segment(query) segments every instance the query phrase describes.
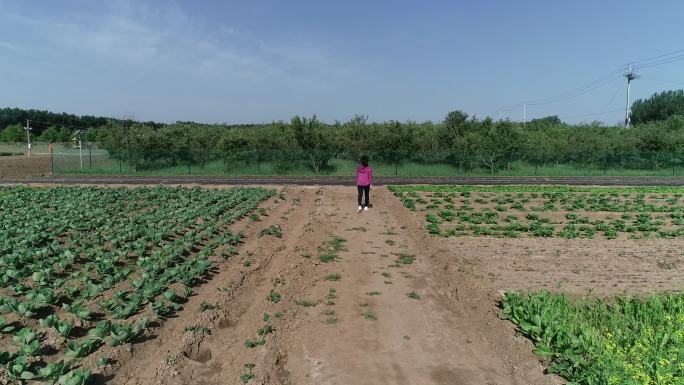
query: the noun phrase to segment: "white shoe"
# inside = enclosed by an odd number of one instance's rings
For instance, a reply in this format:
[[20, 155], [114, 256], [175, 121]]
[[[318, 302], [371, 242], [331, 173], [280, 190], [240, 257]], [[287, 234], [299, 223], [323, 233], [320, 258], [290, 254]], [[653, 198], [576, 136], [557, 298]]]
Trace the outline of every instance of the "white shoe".
[[358, 206], [358, 213], [361, 213], [362, 209], [362, 206]]
[[368, 211], [368, 206], [365, 206], [363, 210], [366, 211]]

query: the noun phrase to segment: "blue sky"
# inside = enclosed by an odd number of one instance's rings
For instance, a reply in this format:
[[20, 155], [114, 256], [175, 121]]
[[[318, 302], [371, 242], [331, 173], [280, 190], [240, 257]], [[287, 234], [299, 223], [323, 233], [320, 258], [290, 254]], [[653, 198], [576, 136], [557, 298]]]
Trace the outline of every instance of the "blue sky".
[[[325, 121], [346, 120], [357, 114], [367, 114], [371, 120], [441, 120], [448, 111], [459, 109], [471, 115], [497, 117], [499, 107], [510, 108], [502, 116], [522, 120], [521, 102], [549, 98], [577, 88], [629, 62], [684, 48], [684, 1], [668, 0], [654, 2], [636, 1], [353, 1], [160, 1], [108, 0], [20, 1], [0, 0], [0, 106], [47, 109], [54, 111], [163, 121], [190, 120], [202, 122], [265, 122], [315, 114]], [[620, 111], [588, 116], [576, 116], [625, 108], [625, 80], [617, 78], [589, 93], [563, 102], [528, 106], [528, 119], [555, 114], [571, 122], [599, 120], [612, 124], [623, 118]], [[633, 87], [633, 97], [644, 98], [657, 91], [684, 87], [684, 60], [644, 69]]]

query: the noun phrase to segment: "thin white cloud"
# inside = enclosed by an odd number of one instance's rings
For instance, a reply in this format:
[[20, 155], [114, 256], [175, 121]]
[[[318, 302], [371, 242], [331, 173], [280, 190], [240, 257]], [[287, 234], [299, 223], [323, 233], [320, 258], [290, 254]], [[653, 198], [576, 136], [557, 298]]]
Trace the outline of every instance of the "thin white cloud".
[[20, 51], [23, 49], [11, 43], [0, 41], [0, 51], [6, 50], [7, 51]]
[[[106, 14], [69, 13], [59, 21], [46, 17], [13, 15], [24, 20], [35, 35], [48, 43], [48, 49], [57, 52], [65, 50], [81, 53], [92, 58], [111, 61], [117, 64], [142, 69], [162, 68], [184, 77], [195, 76], [201, 79], [256, 81], [277, 80], [291, 83], [314, 84], [324, 84], [336, 77], [349, 75], [350, 70], [332, 58], [325, 50], [310, 43], [291, 44], [266, 42], [230, 26], [222, 26], [215, 28], [211, 35], [201, 32], [203, 26], [190, 19], [177, 7], [161, 7], [154, 9], [136, 2], [123, 0], [110, 3]], [[10, 49], [11, 43], [5, 47], [0, 41], [0, 48]]]

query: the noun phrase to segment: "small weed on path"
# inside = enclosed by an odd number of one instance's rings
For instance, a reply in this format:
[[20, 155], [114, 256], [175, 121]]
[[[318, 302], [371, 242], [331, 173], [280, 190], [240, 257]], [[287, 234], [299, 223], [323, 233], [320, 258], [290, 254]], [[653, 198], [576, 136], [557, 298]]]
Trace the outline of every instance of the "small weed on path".
[[263, 229], [259, 232], [259, 237], [268, 236], [273, 236], [278, 238], [282, 238], [283, 234], [282, 233], [282, 229], [280, 225], [273, 225]]
[[296, 305], [304, 307], [313, 307], [317, 305], [319, 303], [318, 302], [313, 300], [307, 299], [299, 299], [301, 300], [296, 300], [295, 303]]
[[381, 292], [377, 291], [373, 291], [366, 293], [371, 296], [377, 296], [382, 294]]
[[398, 234], [393, 227], [389, 229], [388, 229], [384, 232], [380, 234], [382, 235], [396, 235]]
[[274, 329], [271, 324], [266, 324], [266, 325], [262, 327], [257, 330], [257, 334], [260, 336], [264, 336], [268, 334], [273, 333]]
[[334, 236], [331, 240], [327, 242], [319, 248], [322, 252], [319, 256], [319, 260], [324, 263], [329, 263], [335, 261], [338, 257], [338, 253], [344, 250], [344, 243], [347, 241], [343, 238], [338, 236]]
[[420, 297], [416, 292], [412, 291], [412, 292], [407, 293], [407, 297], [411, 299], [419, 300], [420, 298]]
[[206, 327], [202, 326], [196, 326], [198, 325], [194, 326], [190, 326], [185, 328], [184, 331], [187, 332], [196, 333], [200, 333], [210, 335], [211, 333], [210, 329]]
[[344, 244], [347, 240], [343, 238], [338, 236], [334, 236], [332, 240], [328, 242], [330, 246], [334, 252], [337, 252], [345, 250], [344, 248]]
[[199, 306], [198, 312], [202, 313], [208, 310], [212, 310], [216, 309], [216, 306], [205, 301], [203, 301]]
[[108, 365], [111, 363], [111, 359], [107, 357], [99, 357], [97, 361], [97, 366], [99, 367], [103, 367]]
[[241, 374], [240, 378], [243, 383], [247, 383], [256, 377], [252, 374], [252, 370], [255, 366], [255, 363], [248, 363], [244, 365], [245, 369], [247, 369], [247, 373]]
[[372, 312], [369, 310], [365, 310], [362, 314], [363, 318], [367, 320], [377, 320], [377, 316]]
[[328, 253], [324, 253], [319, 256], [320, 261], [324, 263], [329, 263], [334, 261], [337, 259], [337, 255], [336, 254]]
[[269, 294], [268, 294], [266, 298], [270, 301], [274, 303], [277, 303], [281, 301], [282, 300], [282, 296], [278, 293], [273, 290], [271, 290]]
[[326, 316], [326, 323], [329, 324], [336, 324], [338, 321], [337, 314], [336, 316], [336, 311], [333, 309], [326, 309], [322, 314]]
[[340, 281], [342, 277], [341, 274], [337, 273], [333, 274], [330, 274], [325, 277], [327, 281]]
[[396, 254], [399, 258], [395, 261], [399, 264], [403, 264], [407, 265], [408, 264], [412, 264], [415, 260], [415, 256], [406, 254]]
[[250, 339], [246, 340], [245, 345], [246, 347], [250, 348], [254, 348], [258, 346], [264, 345], [266, 342], [266, 340], [262, 338], [260, 339]]

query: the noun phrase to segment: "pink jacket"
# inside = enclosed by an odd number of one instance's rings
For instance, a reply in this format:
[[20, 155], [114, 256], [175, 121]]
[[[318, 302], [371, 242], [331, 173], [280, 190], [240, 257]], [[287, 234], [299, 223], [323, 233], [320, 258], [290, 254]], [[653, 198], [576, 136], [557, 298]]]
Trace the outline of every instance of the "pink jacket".
[[357, 167], [356, 174], [356, 182], [357, 186], [370, 186], [372, 182], [372, 168], [369, 166], [363, 166], [361, 165]]

